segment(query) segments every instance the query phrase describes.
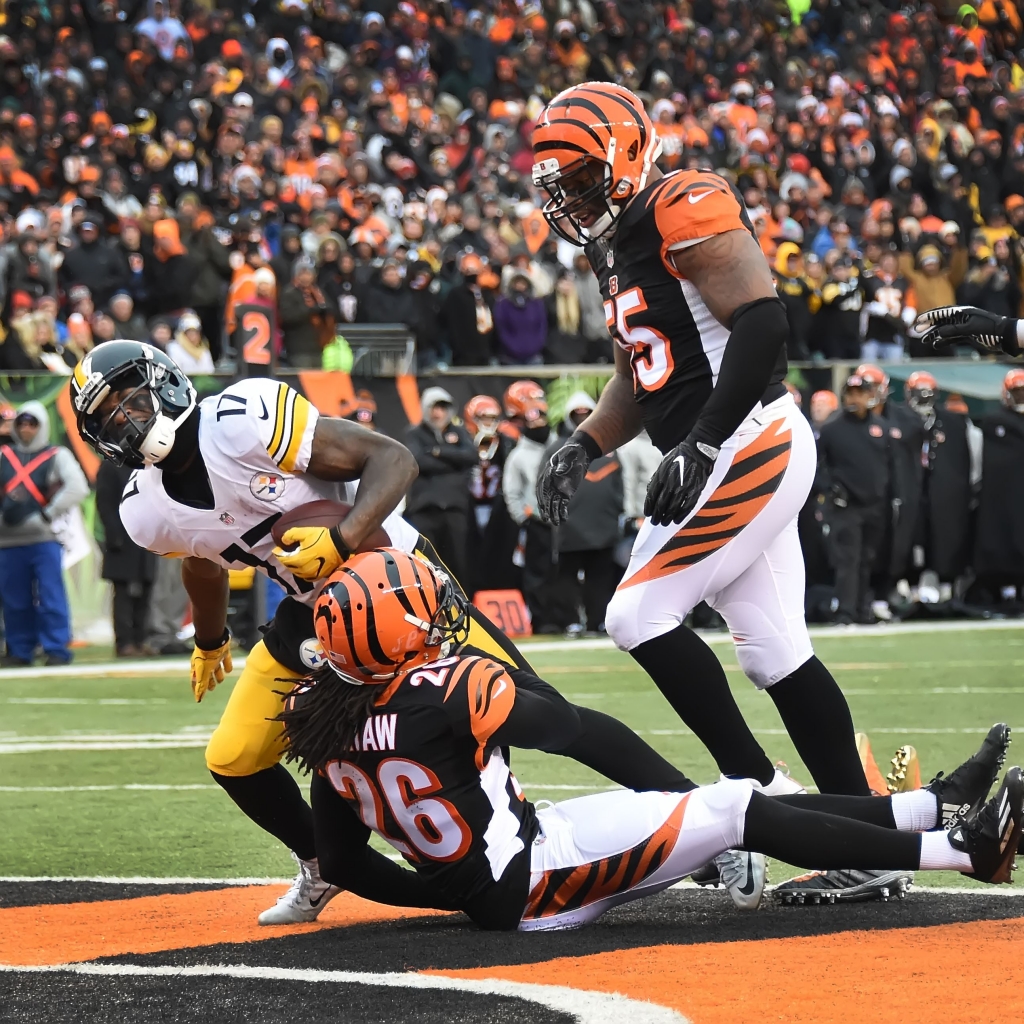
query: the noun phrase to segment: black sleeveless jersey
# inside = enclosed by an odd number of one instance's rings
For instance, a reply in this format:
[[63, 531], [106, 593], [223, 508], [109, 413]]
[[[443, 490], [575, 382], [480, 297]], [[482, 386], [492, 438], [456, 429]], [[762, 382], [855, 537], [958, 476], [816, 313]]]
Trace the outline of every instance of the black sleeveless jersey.
[[[711, 172], [680, 170], [669, 174], [643, 190], [629, 206], [610, 240], [591, 242], [585, 250], [602, 289], [607, 323], [616, 343], [630, 353], [636, 401], [640, 404], [646, 429], [654, 444], [665, 453], [689, 434], [715, 384], [730, 330], [713, 316], [694, 285], [673, 267], [671, 251], [736, 228], [753, 232], [740, 197], [726, 180]], [[787, 362], [783, 346], [770, 382], [778, 385], [786, 376]]]
[[514, 857], [531, 844], [537, 832], [536, 814], [491, 738], [512, 711], [516, 688], [508, 667], [488, 658], [461, 654], [400, 675], [382, 694], [358, 735], [351, 756], [329, 763], [323, 774], [367, 826], [391, 844], [408, 862], [454, 898], [465, 901], [494, 885]]

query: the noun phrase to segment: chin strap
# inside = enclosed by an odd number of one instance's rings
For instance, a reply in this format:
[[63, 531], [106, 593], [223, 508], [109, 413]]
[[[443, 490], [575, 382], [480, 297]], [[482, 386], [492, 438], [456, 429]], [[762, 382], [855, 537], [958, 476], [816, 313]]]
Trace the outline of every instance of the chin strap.
[[153, 465], [167, 457], [172, 449], [177, 429], [196, 407], [196, 402], [194, 392], [188, 407], [177, 418], [172, 419], [162, 413], [158, 413], [156, 420], [139, 447], [139, 453], [143, 458], [146, 465]]

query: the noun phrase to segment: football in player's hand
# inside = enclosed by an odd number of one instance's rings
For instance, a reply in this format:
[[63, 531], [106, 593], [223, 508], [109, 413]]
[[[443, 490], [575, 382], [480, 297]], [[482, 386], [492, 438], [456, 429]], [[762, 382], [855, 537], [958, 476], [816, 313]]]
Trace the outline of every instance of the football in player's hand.
[[[332, 527], [341, 523], [351, 511], [351, 505], [329, 499], [318, 499], [301, 505], [284, 513], [272, 527], [271, 534], [275, 544], [281, 546], [283, 536], [291, 527]], [[383, 528], [377, 528], [355, 549], [359, 551], [367, 551], [375, 548], [392, 546], [391, 538]]]

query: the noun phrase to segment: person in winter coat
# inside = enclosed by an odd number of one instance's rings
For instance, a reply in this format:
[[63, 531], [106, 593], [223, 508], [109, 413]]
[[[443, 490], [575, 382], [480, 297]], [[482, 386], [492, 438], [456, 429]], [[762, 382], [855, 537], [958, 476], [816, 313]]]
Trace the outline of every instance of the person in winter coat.
[[96, 480], [96, 507], [105, 533], [102, 578], [113, 583], [113, 624], [117, 657], [140, 657], [154, 653], [146, 642], [153, 582], [155, 578], [157, 557], [134, 543], [123, 527], [119, 513], [121, 497], [132, 473], [131, 468], [118, 466], [106, 459], [99, 467]]
[[167, 355], [171, 357], [187, 376], [214, 373], [215, 367], [208, 339], [203, 336], [201, 320], [194, 310], [186, 310], [179, 319], [174, 338], [167, 346]]
[[224, 292], [232, 276], [229, 260], [229, 250], [214, 236], [211, 216], [199, 214], [199, 202], [194, 193], [185, 192], [178, 199], [178, 218], [181, 225], [181, 241], [196, 265], [196, 275], [189, 304], [202, 323], [202, 334], [208, 340], [212, 357], [215, 363], [221, 358], [222, 350]]
[[470, 473], [478, 460], [475, 444], [465, 428], [453, 423], [454, 399], [444, 388], [431, 387], [422, 392], [422, 423], [407, 429], [404, 442], [416, 459], [420, 473], [409, 489], [404, 517], [433, 543], [441, 559], [457, 579], [463, 579], [466, 559], [467, 519], [470, 500], [469, 483]]
[[12, 444], [0, 448], [0, 579], [3, 583], [3, 611], [8, 651], [0, 663], [5, 666], [31, 665], [37, 647], [42, 647], [48, 665], [61, 665], [70, 662], [71, 621], [62, 572], [62, 547], [52, 525], [56, 518], [78, 506], [88, 494], [88, 483], [74, 455], [67, 448], [49, 444], [50, 430], [49, 414], [41, 402], [31, 401], [21, 406], [14, 421]]
[[495, 345], [494, 319], [489, 292], [482, 287], [481, 279], [486, 273], [486, 266], [478, 255], [470, 253], [461, 258], [460, 269], [463, 280], [449, 291], [441, 306], [439, 325], [445, 331], [452, 354], [452, 364], [460, 366], [482, 366], [490, 364]]
[[792, 242], [783, 242], [777, 250], [773, 273], [778, 294], [786, 308], [790, 331], [790, 340], [786, 345], [791, 359], [809, 359], [808, 341], [813, 316], [820, 304], [820, 298], [804, 278], [801, 252], [799, 246]]
[[279, 314], [283, 337], [283, 347], [290, 365], [299, 368], [320, 368], [322, 360], [322, 349], [334, 336], [334, 318], [322, 293], [315, 283], [315, 265], [313, 260], [303, 256], [295, 261], [290, 284], [283, 288], [279, 297]]
[[177, 313], [191, 306], [193, 290], [198, 278], [200, 267], [182, 243], [178, 222], [170, 218], [154, 222], [152, 248], [154, 259], [145, 261], [149, 299], [149, 307], [153, 313]]
[[100, 238], [99, 221], [91, 214], [87, 214], [80, 224], [78, 231], [79, 243], [66, 254], [59, 270], [58, 277], [62, 289], [66, 294], [75, 285], [85, 285], [90, 291], [94, 304], [98, 307], [105, 306], [115, 292], [127, 286], [129, 282], [124, 262], [116, 251]]
[[384, 263], [377, 278], [366, 289], [364, 309], [364, 321], [370, 323], [405, 323], [415, 332], [414, 321], [418, 312], [415, 297], [402, 278], [399, 263], [393, 259], [387, 259]]
[[[555, 541], [558, 553], [557, 565], [559, 598], [575, 621], [577, 610], [583, 606], [585, 622], [570, 622], [568, 630], [572, 636], [582, 632], [596, 634], [603, 630], [605, 610], [622, 575], [622, 568], [615, 562], [615, 551], [620, 538], [619, 522], [623, 509], [623, 480], [622, 467], [616, 451], [591, 461], [585, 477], [569, 504], [567, 521], [557, 527]], [[545, 450], [545, 458], [549, 458], [597, 406], [587, 393], [580, 391], [570, 396], [566, 404], [566, 417], [559, 437]]]
[[525, 273], [517, 273], [511, 278], [507, 296], [500, 297], [495, 305], [494, 318], [498, 341], [498, 358], [503, 364], [524, 365], [540, 364], [543, 360], [542, 354], [547, 338], [548, 319], [544, 301], [534, 297], [532, 283]]
[[109, 308], [110, 316], [114, 323], [115, 332], [114, 337], [119, 339], [144, 340], [147, 336], [147, 329], [145, 320], [139, 313], [135, 312], [134, 303], [130, 294], [126, 291], [119, 291], [112, 297]]

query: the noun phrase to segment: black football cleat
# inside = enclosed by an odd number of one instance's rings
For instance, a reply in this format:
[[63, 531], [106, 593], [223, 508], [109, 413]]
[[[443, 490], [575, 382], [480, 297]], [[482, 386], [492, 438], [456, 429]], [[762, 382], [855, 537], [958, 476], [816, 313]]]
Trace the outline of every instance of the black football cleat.
[[963, 873], [980, 881], [994, 883], [1011, 882], [1014, 859], [1021, 838], [1024, 803], [1024, 780], [1020, 767], [1012, 767], [1007, 773], [997, 794], [972, 818], [955, 826], [947, 836], [951, 846], [970, 856], [974, 871]]
[[992, 786], [997, 780], [1005, 758], [1010, 739], [1010, 727], [1002, 722], [992, 726], [978, 751], [946, 777], [940, 772], [924, 788], [935, 794], [939, 802], [940, 818], [936, 829], [949, 829], [969, 819], [977, 813], [984, 803]]
[[902, 870], [889, 871], [843, 869], [811, 872], [791, 879], [776, 886], [772, 893], [775, 900], [787, 904], [811, 904], [898, 899], [904, 899], [914, 880], [914, 872]]

